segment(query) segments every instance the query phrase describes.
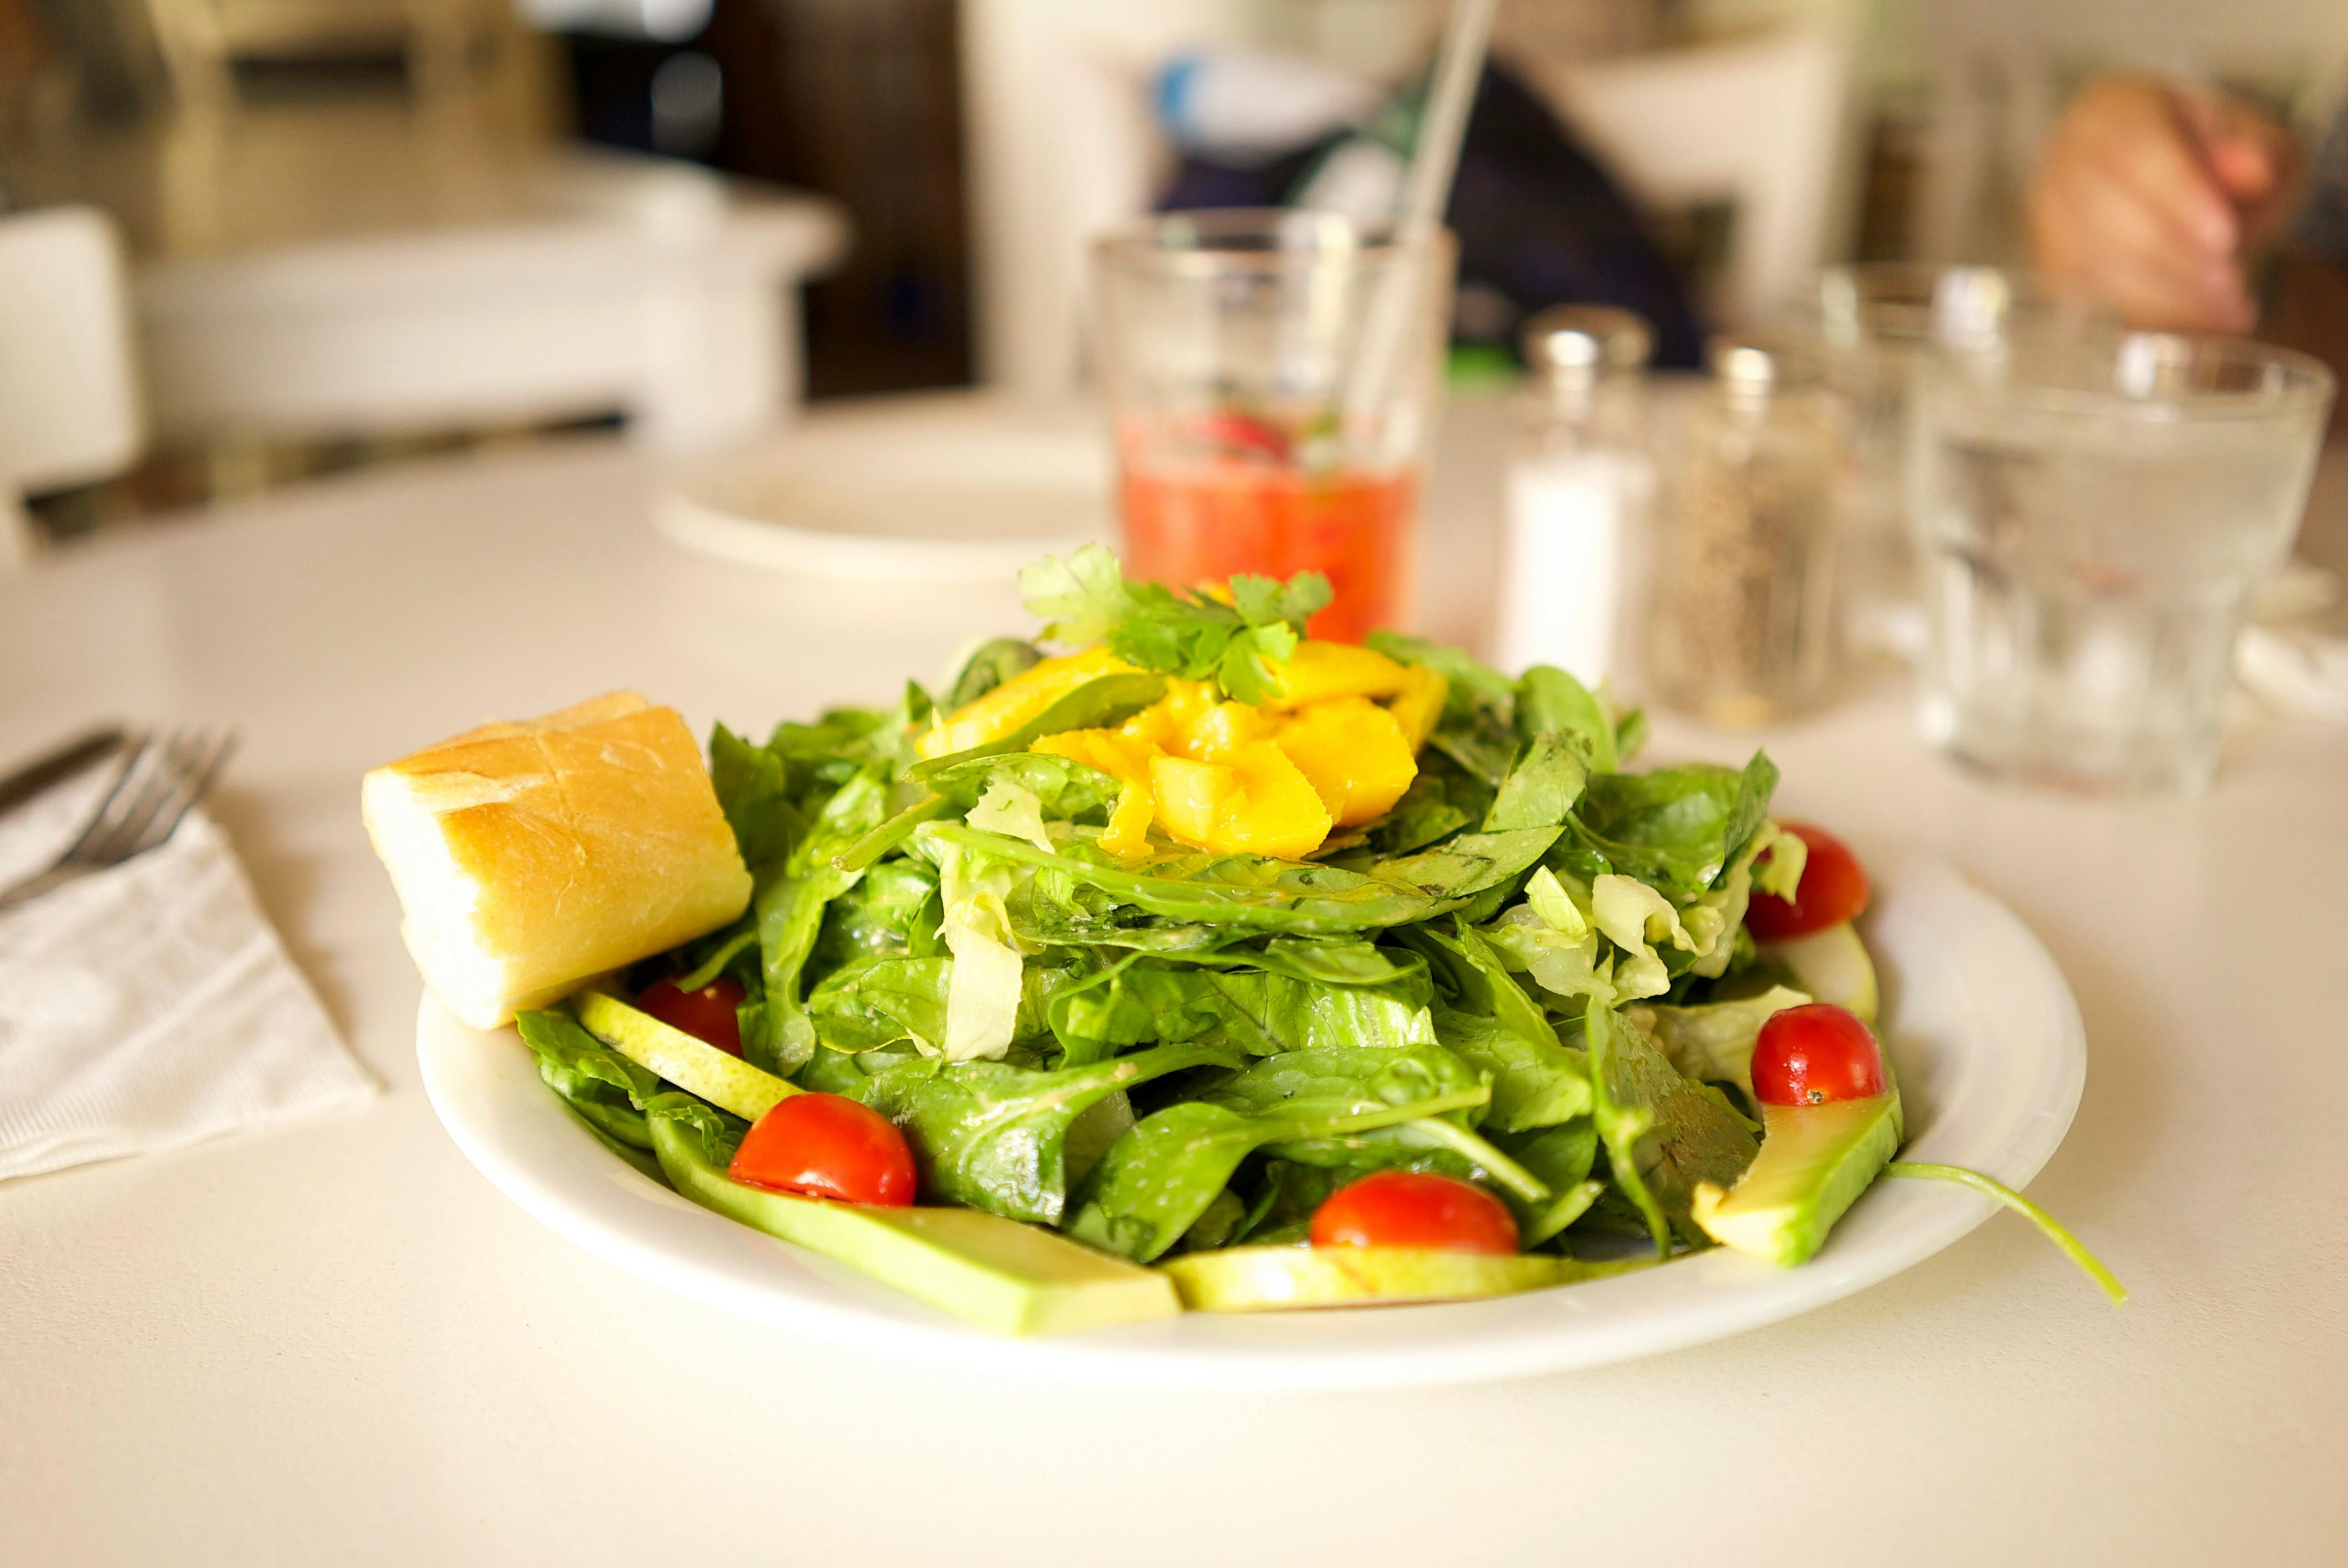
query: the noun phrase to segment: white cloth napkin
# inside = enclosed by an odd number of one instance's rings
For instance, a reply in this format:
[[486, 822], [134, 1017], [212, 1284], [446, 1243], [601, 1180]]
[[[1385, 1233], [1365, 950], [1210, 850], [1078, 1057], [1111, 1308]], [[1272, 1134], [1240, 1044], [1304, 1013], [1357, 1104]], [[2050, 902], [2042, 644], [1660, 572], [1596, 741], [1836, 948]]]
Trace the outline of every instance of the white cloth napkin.
[[[0, 916], [0, 1180], [126, 1154], [159, 1152], [366, 1101], [377, 1087], [349, 1055], [314, 995], [261, 914], [241, 868], [219, 827], [200, 810], [190, 814], [168, 843], [124, 865], [84, 877]], [[0, 817], [0, 887], [44, 867], [72, 840], [111, 782], [111, 769], [102, 768]]]

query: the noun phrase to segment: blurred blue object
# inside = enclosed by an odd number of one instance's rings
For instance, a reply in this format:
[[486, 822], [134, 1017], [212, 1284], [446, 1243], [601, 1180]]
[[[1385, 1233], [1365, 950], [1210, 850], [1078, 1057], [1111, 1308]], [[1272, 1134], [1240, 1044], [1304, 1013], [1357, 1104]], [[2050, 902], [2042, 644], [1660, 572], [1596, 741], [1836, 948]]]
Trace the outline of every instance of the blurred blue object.
[[1382, 108], [1387, 96], [1380, 87], [1323, 63], [1298, 56], [1251, 50], [1205, 50], [1176, 56], [1160, 69], [1152, 84], [1152, 105], [1164, 135], [1181, 152], [1240, 168], [1268, 162], [1369, 118]]

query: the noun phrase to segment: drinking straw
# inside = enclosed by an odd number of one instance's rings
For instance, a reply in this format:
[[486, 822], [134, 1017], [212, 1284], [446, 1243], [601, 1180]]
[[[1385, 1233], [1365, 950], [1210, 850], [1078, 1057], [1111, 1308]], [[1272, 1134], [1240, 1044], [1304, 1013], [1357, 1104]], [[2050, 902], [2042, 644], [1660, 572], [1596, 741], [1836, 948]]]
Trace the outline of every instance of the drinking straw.
[[1427, 237], [1439, 226], [1455, 174], [1469, 113], [1485, 58], [1498, 0], [1456, 0], [1438, 50], [1428, 93], [1396, 217], [1397, 264], [1383, 278], [1365, 321], [1363, 348], [1346, 400], [1345, 423], [1352, 428], [1372, 418], [1384, 398], [1420, 292], [1419, 266], [1431, 247], [1411, 243]]

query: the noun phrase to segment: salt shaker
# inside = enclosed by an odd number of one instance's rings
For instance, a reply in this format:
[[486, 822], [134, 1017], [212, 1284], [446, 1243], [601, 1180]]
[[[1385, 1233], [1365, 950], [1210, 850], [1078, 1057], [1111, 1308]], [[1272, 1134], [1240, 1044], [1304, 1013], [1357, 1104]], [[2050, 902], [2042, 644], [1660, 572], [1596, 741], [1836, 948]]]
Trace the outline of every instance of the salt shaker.
[[1592, 689], [1620, 677], [1626, 609], [1654, 486], [1653, 464], [1644, 447], [1641, 387], [1653, 337], [1646, 323], [1633, 313], [1610, 307], [1573, 305], [1544, 310], [1529, 323], [1521, 341], [1532, 380], [1519, 405], [1517, 451], [1507, 476], [1507, 520], [1494, 652], [1500, 667], [1513, 671], [1536, 663], [1560, 666]]
[[1814, 707], [1826, 696], [1836, 654], [1834, 471], [1836, 439], [1818, 354], [1799, 338], [1737, 334], [1715, 339], [1708, 355], [1714, 380], [1709, 398], [1690, 420], [1675, 491], [1658, 545], [1649, 629], [1647, 669], [1653, 695], [1669, 705], [1725, 725], [1763, 724]]

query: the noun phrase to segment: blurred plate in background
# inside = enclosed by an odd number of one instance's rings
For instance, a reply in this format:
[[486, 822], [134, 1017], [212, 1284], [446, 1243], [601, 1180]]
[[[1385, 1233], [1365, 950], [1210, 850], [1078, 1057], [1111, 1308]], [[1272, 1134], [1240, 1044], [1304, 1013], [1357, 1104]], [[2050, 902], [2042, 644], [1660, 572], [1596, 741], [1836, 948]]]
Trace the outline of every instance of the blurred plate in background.
[[1111, 462], [1097, 418], [1080, 411], [1038, 412], [983, 396], [900, 398], [819, 413], [768, 444], [688, 465], [659, 503], [655, 523], [667, 538], [688, 548], [747, 566], [816, 577], [911, 582], [1004, 581], [1041, 554], [1066, 552], [1089, 540], [1116, 541]]

